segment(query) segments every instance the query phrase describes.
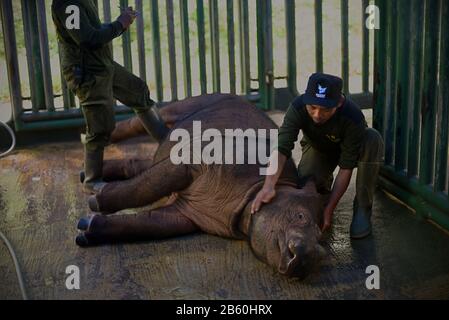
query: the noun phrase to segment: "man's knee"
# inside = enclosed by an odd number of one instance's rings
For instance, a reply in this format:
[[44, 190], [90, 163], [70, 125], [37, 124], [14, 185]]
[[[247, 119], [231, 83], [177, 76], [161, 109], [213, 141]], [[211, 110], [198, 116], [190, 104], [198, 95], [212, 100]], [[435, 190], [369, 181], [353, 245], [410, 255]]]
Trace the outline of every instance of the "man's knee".
[[359, 161], [364, 162], [383, 162], [384, 158], [384, 142], [382, 137], [378, 131], [372, 128], [366, 128], [365, 133], [363, 144]]

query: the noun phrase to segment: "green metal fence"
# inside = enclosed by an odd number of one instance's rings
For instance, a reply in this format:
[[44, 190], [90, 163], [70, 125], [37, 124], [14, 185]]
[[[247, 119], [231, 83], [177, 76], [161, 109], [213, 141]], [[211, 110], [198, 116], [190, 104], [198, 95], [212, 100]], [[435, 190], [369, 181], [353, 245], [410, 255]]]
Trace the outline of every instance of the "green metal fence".
[[[131, 45], [131, 33], [127, 32], [122, 36], [123, 65], [147, 81], [146, 65], [152, 62], [156, 86], [151, 95], [160, 103], [178, 100], [178, 88], [182, 83], [185, 98], [192, 95], [192, 71], [199, 72], [200, 93], [223, 92], [223, 79], [229, 80], [228, 92], [242, 94], [265, 110], [286, 106], [298, 93], [297, 80], [298, 65], [297, 56], [296, 11], [302, 9], [296, 0], [257, 0], [255, 13], [249, 10], [250, 4], [248, 0], [226, 0], [226, 12], [219, 12], [219, 0], [195, 0], [196, 30], [192, 30], [192, 25], [189, 21], [193, 0], [166, 1], [150, 0], [149, 11], [143, 11], [147, 3], [140, 0], [119, 0], [121, 6], [133, 5], [142, 13], [135, 23], [137, 42], [138, 70], [133, 70], [133, 49]], [[49, 0], [21, 0], [21, 6], [30, 85], [30, 98], [23, 97], [21, 86], [12, 0], [0, 0], [0, 7], [8, 75], [15, 128], [19, 131], [64, 128], [83, 125], [83, 121], [76, 99], [62, 80], [61, 92], [53, 93], [52, 68], [49, 55], [47, 16]], [[286, 70], [275, 70], [273, 60], [273, 34], [272, 5], [283, 3], [285, 13], [284, 20], [286, 31]], [[349, 68], [348, 49], [349, 28], [348, 23], [348, 0], [341, 0], [339, 4], [341, 11], [341, 30], [328, 30], [341, 38], [341, 72], [345, 82], [345, 91], [348, 95]], [[315, 43], [311, 40], [311, 47], [315, 46], [316, 70], [323, 71], [323, 0], [314, 0], [315, 26], [303, 25], [304, 29], [315, 27]], [[368, 91], [369, 73], [369, 32], [363, 27], [363, 91], [352, 94], [353, 99], [360, 101], [364, 107], [371, 107], [372, 94]], [[100, 16], [105, 22], [111, 21], [111, 8], [116, 1], [102, 0]], [[163, 22], [167, 29], [168, 51], [161, 50], [162, 39], [160, 29]], [[181, 51], [175, 44], [176, 31], [174, 26], [179, 20], [181, 25]], [[220, 46], [227, 46], [227, 67], [223, 69], [223, 58], [220, 53]], [[118, 119], [129, 113], [129, 109], [123, 106], [116, 106]], [[151, 25], [151, 43], [145, 43], [145, 24]], [[182, 56], [182, 79], [175, 59], [179, 49]], [[369, 1], [363, 0], [360, 24], [364, 24], [365, 10]], [[192, 53], [191, 44], [194, 37], [198, 45], [197, 54]], [[160, 60], [168, 56], [170, 68], [164, 68]], [[257, 70], [252, 70], [251, 61], [257, 55]], [[257, 34], [250, 34], [251, 23], [256, 23]], [[221, 26], [218, 17], [226, 14], [226, 24]], [[171, 96], [164, 95], [163, 85], [170, 87]], [[165, 4], [165, 16], [161, 15], [158, 6]], [[24, 99], [31, 99], [31, 107], [24, 107]], [[220, 43], [220, 35], [226, 33], [226, 43]], [[255, 37], [257, 42], [257, 50], [249, 44]], [[193, 59], [197, 60], [198, 71], [192, 69]], [[283, 79], [286, 85], [278, 87], [275, 82]], [[151, 46], [151, 57], [146, 54], [146, 46]], [[208, 82], [212, 82], [212, 90], [208, 89]], [[207, 39], [205, 30], [206, 24], [209, 31]], [[237, 89], [237, 80], [242, 85]], [[211, 74], [206, 72], [207, 68], [212, 70]]]
[[449, 54], [448, 50], [449, 38], [449, 2], [445, 0], [399, 0], [393, 1], [379, 0], [375, 2], [380, 10], [380, 28], [375, 37], [375, 52], [374, 125], [382, 134], [385, 140], [385, 165], [381, 172], [381, 182], [382, 186], [415, 209], [419, 215], [432, 220], [449, 230], [449, 210], [448, 187], [449, 182], [448, 141], [449, 119], [448, 91], [449, 83]]

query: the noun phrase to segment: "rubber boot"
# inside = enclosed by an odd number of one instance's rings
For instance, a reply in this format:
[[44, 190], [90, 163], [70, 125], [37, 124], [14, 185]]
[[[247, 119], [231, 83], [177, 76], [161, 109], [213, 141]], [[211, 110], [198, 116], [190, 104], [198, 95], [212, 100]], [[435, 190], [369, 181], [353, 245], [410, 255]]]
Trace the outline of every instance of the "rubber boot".
[[103, 157], [104, 149], [99, 149], [94, 151], [90, 151], [85, 148], [84, 171], [84, 176], [83, 187], [85, 192], [91, 194], [95, 194], [102, 190], [101, 189], [106, 183], [102, 180], [103, 170]]
[[356, 195], [353, 204], [353, 216], [350, 228], [350, 236], [354, 239], [360, 239], [364, 238], [372, 232], [371, 220], [373, 200], [373, 196], [376, 186], [381, 163], [375, 162], [359, 162], [358, 167], [356, 181]]
[[160, 142], [166, 137], [169, 131], [159, 114], [157, 108], [153, 105], [149, 110], [142, 112], [136, 113], [146, 131], [155, 139]]

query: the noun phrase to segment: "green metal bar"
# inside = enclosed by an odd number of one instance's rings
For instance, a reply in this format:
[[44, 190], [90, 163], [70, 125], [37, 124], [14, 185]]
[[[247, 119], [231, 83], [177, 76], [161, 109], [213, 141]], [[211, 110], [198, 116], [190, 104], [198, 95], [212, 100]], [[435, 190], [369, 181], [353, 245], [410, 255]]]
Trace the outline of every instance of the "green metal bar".
[[285, 0], [285, 15], [287, 43], [287, 81], [289, 90], [292, 96], [298, 96], [297, 81], [297, 75], [296, 50], [296, 35], [295, 0]]
[[271, 8], [271, 0], [259, 0], [257, 3], [257, 32], [258, 54], [258, 77], [259, 83], [260, 105], [261, 109], [270, 110], [274, 107], [274, 79], [273, 62], [272, 31]]
[[[103, 0], [103, 12], [104, 22], [107, 23], [111, 23], [112, 19], [111, 18], [111, 11], [110, 0]], [[113, 54], [113, 46], [111, 43], [110, 46], [112, 52]]]
[[449, 178], [448, 165], [448, 155], [449, 151], [448, 147], [449, 115], [449, 98], [447, 92], [447, 87], [449, 83], [449, 18], [449, 5], [448, 1], [441, 1], [439, 11], [441, 15], [440, 19], [441, 23], [440, 50], [439, 89], [439, 97], [437, 117], [438, 121], [437, 130], [438, 143], [437, 145], [436, 162], [435, 191], [443, 191]]
[[233, 0], [227, 0], [227, 22], [228, 44], [229, 71], [230, 91], [234, 95], [236, 92], [236, 81], [235, 58], [235, 43], [234, 20], [234, 11]]
[[[122, 37], [123, 53], [124, 67], [131, 72], [132, 72], [132, 63], [131, 42], [131, 34], [129, 29], [123, 33]], [[129, 5], [128, 0], [120, 0], [120, 6], [123, 8], [127, 8]]]
[[435, 147], [436, 103], [436, 88], [438, 67], [438, 40], [439, 32], [438, 17], [439, 1], [432, 0], [428, 0], [424, 3], [426, 7], [425, 12], [425, 26], [424, 65], [423, 96], [421, 110], [422, 126], [420, 164], [420, 170], [419, 174], [420, 180], [423, 184], [430, 184], [433, 182], [435, 155]]
[[185, 93], [186, 97], [192, 97], [191, 71], [190, 50], [189, 30], [188, 9], [188, 4], [186, 0], [179, 0], [180, 9], [181, 13], [181, 31], [183, 59], [183, 63], [184, 73], [183, 71], [184, 79], [184, 85]]
[[207, 85], [206, 62], [206, 53], [205, 30], [205, 24], [204, 9], [204, 5], [203, 0], [197, 0], [197, 23], [198, 35], [199, 57], [198, 55], [199, 60], [200, 82], [201, 90], [201, 94], [207, 94]]
[[385, 139], [385, 119], [386, 99], [385, 101], [386, 93], [386, 87], [385, 83], [386, 77], [386, 43], [387, 27], [386, 4], [386, 0], [376, 0], [375, 3], [381, 13], [379, 18], [380, 20], [380, 29], [375, 32], [374, 59], [374, 76], [373, 83], [374, 81], [373, 103], [374, 107], [373, 112], [373, 127], [378, 130]]
[[251, 95], [251, 88], [250, 65], [249, 37], [249, 21], [248, 4], [248, 0], [240, 0], [238, 9], [239, 15], [240, 51], [241, 73], [242, 92], [243, 92], [247, 95]]
[[410, 34], [412, 35], [411, 40], [411, 49], [410, 47], [411, 57], [410, 66], [412, 74], [410, 78], [411, 85], [410, 92], [412, 92], [410, 107], [413, 111], [409, 113], [409, 143], [408, 158], [407, 173], [409, 177], [414, 177], [418, 175], [418, 165], [420, 150], [420, 138], [421, 132], [420, 124], [421, 118], [420, 113], [422, 96], [423, 66], [422, 68], [423, 59], [424, 11], [424, 1], [420, 0], [413, 0], [411, 4], [411, 11], [412, 19]]
[[14, 25], [14, 16], [12, 4], [12, 0], [4, 0], [0, 2], [0, 10], [3, 34], [5, 53], [5, 60], [7, 69], [8, 81], [12, 106], [12, 112], [15, 128], [17, 131], [20, 124], [20, 116], [23, 111], [21, 87], [19, 68], [18, 61], [17, 46]]
[[39, 112], [40, 108], [45, 110], [45, 98], [43, 82], [39, 37], [37, 32], [38, 28], [36, 2], [27, 0], [22, 0], [22, 13], [24, 29], [25, 44], [29, 77], [32, 106], [33, 112]]
[[220, 67], [220, 53], [219, 32], [218, 7], [217, 0], [210, 0], [209, 7], [211, 42], [211, 49], [213, 85], [213, 92], [221, 92]]
[[323, 37], [322, 14], [322, 0], [315, 0], [315, 40], [316, 52], [315, 50], [316, 58], [316, 71], [319, 72], [323, 72]]
[[111, 21], [111, 13], [110, 0], [103, 0], [103, 12], [104, 22], [106, 23], [110, 23]]
[[153, 53], [153, 60], [155, 73], [156, 87], [157, 101], [163, 101], [163, 80], [161, 56], [160, 31], [159, 15], [158, 0], [151, 0], [150, 4], [151, 18], [151, 25]]
[[362, 90], [364, 93], [369, 92], [369, 79], [370, 75], [369, 70], [369, 53], [370, 49], [369, 38], [369, 31], [367, 27], [366, 29], [365, 22], [366, 17], [365, 12], [366, 9], [369, 5], [369, 0], [362, 0], [362, 57]]
[[389, 166], [385, 166], [381, 168], [380, 174], [393, 182], [400, 187], [408, 191], [413, 194], [417, 195], [437, 209], [449, 215], [449, 200], [448, 196], [441, 192], [435, 192], [431, 186], [422, 184], [419, 179], [409, 178], [403, 174], [399, 174], [395, 171], [393, 167]]
[[[68, 110], [74, 108], [76, 108], [75, 99], [74, 95], [71, 90], [68, 89], [67, 84], [64, 78], [62, 67], [60, 71], [61, 81], [61, 87], [62, 91], [63, 99], [64, 110]], [[61, 56], [60, 54], [58, 55], [59, 57], [60, 65], [62, 65]], [[60, 46], [58, 41], [58, 53], [61, 53], [60, 52]]]
[[167, 29], [168, 35], [169, 62], [170, 68], [170, 76], [171, 96], [171, 100], [174, 101], [178, 100], [177, 76], [176, 63], [175, 41], [174, 26], [174, 19], [173, 0], [166, 0]]
[[341, 0], [341, 48], [342, 62], [341, 62], [343, 85], [343, 92], [349, 95], [349, 29], [348, 6], [348, 0]]
[[136, 17], [137, 39], [138, 56], [139, 66], [139, 75], [141, 79], [145, 82], [147, 81], [146, 72], [145, 46], [144, 31], [144, 22], [143, 7], [142, 0], [135, 0], [135, 6], [137, 11], [141, 13]]
[[395, 147], [395, 167], [397, 171], [405, 171], [408, 151], [409, 118], [410, 110], [410, 78], [410, 61], [411, 27], [411, 7], [408, 0], [398, 0], [394, 2], [397, 6], [397, 11], [401, 13], [401, 19], [396, 19], [398, 34], [398, 45], [396, 53], [396, 61], [401, 63], [396, 63], [397, 77], [396, 85], [397, 89], [396, 111], [397, 119]]
[[432, 203], [428, 203], [420, 197], [413, 193], [408, 191], [402, 187], [398, 187], [396, 181], [393, 182], [385, 177], [381, 176], [379, 179], [379, 184], [386, 190], [402, 201], [410, 206], [415, 209], [417, 215], [431, 220], [435, 222], [439, 225], [449, 231], [449, 218], [448, 213], [437, 209], [433, 207]]
[[48, 31], [47, 26], [46, 19], [45, 0], [36, 0], [37, 17], [41, 57], [42, 67], [43, 83], [45, 95], [45, 104], [48, 111], [55, 111], [54, 102], [52, 79], [51, 67], [49, 51]]
[[396, 3], [393, 1], [387, 1], [387, 17], [388, 21], [387, 36], [387, 53], [386, 94], [387, 98], [386, 105], [386, 127], [385, 148], [386, 146], [385, 155], [385, 164], [392, 164], [394, 160], [394, 148], [396, 120], [396, 53], [397, 41], [396, 37], [397, 33], [397, 24], [395, 23], [397, 16]]

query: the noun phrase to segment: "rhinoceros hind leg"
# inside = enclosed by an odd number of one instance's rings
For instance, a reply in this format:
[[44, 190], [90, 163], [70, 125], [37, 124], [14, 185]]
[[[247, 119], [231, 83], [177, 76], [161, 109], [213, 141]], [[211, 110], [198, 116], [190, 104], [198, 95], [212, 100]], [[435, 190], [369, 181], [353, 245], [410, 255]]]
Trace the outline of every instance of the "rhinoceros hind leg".
[[194, 223], [183, 215], [173, 206], [167, 206], [155, 210], [147, 211], [135, 214], [125, 214], [106, 216], [98, 215], [94, 215], [81, 219], [77, 226], [82, 231], [76, 238], [76, 244], [82, 247], [94, 246], [108, 243], [129, 242], [149, 240], [161, 239], [184, 235], [197, 232], [200, 230]]
[[169, 196], [174, 192], [180, 191], [188, 187], [192, 181], [192, 177], [189, 169], [187, 165], [174, 165], [168, 157], [167, 159], [155, 164], [149, 169], [131, 179], [123, 181], [118, 181], [106, 184], [99, 193], [89, 198], [89, 206], [92, 211], [106, 213], [114, 213], [124, 209], [141, 207], [149, 205], [165, 197]]

